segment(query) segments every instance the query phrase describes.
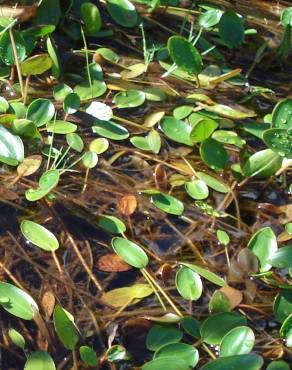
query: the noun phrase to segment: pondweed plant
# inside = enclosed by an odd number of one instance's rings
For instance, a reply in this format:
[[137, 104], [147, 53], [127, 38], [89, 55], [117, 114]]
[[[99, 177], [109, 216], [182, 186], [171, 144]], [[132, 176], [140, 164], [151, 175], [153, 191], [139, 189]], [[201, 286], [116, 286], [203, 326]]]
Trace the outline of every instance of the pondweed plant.
[[0, 128], [1, 196], [4, 218], [0, 217], [1, 246], [0, 317], [2, 328], [0, 367], [4, 369], [46, 370], [95, 368], [100, 369], [185, 370], [196, 368], [207, 370], [235, 369], [239, 370], [288, 369], [292, 343], [292, 293], [291, 207], [287, 197], [291, 194], [292, 124], [291, 82], [284, 83], [291, 68], [291, 8], [280, 5], [263, 27], [261, 17], [251, 17], [241, 0], [238, 6], [225, 1], [194, 2], [136, 0], [76, 1], [42, 0], [35, 4], [31, 1], [20, 2], [19, 6], [0, 5]]

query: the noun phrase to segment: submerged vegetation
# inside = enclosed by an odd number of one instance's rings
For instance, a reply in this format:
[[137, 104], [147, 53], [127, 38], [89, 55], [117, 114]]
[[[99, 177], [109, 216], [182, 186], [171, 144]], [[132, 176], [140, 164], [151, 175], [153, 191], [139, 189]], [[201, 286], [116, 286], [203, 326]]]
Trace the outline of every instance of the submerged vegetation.
[[0, 234], [1, 253], [0, 260], [0, 369], [50, 370], [63, 369], [222, 370], [290, 370], [292, 350], [292, 234], [291, 175], [292, 153], [292, 66], [291, 50], [292, 8], [284, 1], [243, 1], [209, 0], [204, 1], [172, 0], [41, 0], [0, 3]]

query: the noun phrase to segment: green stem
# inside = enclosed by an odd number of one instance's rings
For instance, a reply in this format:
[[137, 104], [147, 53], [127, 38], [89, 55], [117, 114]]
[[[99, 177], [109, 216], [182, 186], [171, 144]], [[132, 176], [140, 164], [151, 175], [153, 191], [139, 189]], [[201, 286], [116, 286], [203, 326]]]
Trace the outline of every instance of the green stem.
[[145, 269], [141, 269], [141, 273], [142, 273], [144, 277], [147, 281], [150, 286], [153, 290], [160, 304], [164, 310], [165, 311], [167, 312], [167, 310], [156, 288], [145, 272]]

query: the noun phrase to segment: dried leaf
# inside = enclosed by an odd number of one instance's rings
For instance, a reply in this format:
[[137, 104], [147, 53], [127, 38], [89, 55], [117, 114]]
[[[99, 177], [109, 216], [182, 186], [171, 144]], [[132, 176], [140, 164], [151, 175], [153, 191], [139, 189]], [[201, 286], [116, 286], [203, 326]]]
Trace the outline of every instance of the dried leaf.
[[100, 257], [98, 260], [97, 265], [98, 269], [105, 272], [123, 272], [132, 269], [132, 267], [122, 260], [122, 258], [118, 256], [118, 255], [114, 253], [110, 253]]
[[220, 290], [228, 299], [230, 303], [231, 309], [232, 310], [240, 304], [243, 298], [243, 296], [241, 292], [240, 291], [229, 286], [224, 286], [226, 287], [222, 287]]
[[121, 214], [128, 216], [132, 215], [135, 211], [138, 205], [136, 197], [133, 195], [129, 194], [127, 195], [126, 195], [121, 198], [120, 199], [118, 203], [118, 209]]
[[114, 289], [103, 294], [101, 298], [104, 302], [113, 306], [117, 308], [125, 306], [131, 304], [136, 304], [142, 299], [152, 294], [153, 292], [152, 288], [147, 284], [135, 284], [129, 287], [125, 287]]
[[36, 172], [39, 168], [41, 164], [42, 160], [42, 156], [38, 155], [32, 155], [25, 158], [24, 158], [23, 162], [18, 165], [17, 170], [19, 176], [21, 177], [25, 176], [29, 176]]
[[54, 310], [55, 304], [55, 297], [52, 291], [46, 291], [43, 295], [41, 302], [41, 303], [43, 310], [48, 318], [52, 315]]

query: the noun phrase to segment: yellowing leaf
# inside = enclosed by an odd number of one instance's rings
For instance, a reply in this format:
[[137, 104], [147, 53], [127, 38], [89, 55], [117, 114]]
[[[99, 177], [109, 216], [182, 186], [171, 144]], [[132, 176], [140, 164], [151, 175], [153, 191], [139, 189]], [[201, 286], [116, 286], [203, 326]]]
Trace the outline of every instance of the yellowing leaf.
[[103, 294], [102, 299], [105, 303], [109, 304], [117, 308], [122, 307], [129, 304], [136, 304], [142, 299], [152, 294], [153, 292], [152, 288], [147, 284], [136, 284], [129, 287], [125, 287], [114, 289]]

